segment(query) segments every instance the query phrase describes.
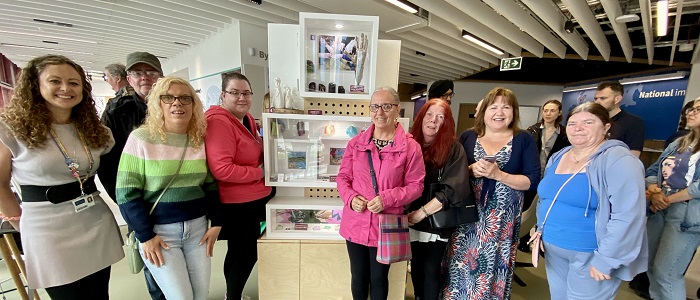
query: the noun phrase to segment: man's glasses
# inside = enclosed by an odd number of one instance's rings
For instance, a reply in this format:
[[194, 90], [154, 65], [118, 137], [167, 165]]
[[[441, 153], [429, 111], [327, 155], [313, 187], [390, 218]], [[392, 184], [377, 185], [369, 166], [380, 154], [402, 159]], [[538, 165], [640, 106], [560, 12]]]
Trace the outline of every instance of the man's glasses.
[[223, 92], [232, 96], [236, 99], [237, 99], [241, 96], [242, 96], [247, 99], [248, 98], [250, 98], [253, 94], [253, 92], [241, 92], [243, 93], [236, 91], [225, 91]]
[[138, 70], [134, 70], [132, 71], [128, 71], [128, 75], [135, 78], [140, 78], [145, 75], [152, 78], [161, 76], [160, 72], [156, 71], [146, 71]]
[[182, 96], [162, 95], [158, 96], [162, 102], [166, 104], [171, 104], [175, 102], [175, 100], [179, 100], [182, 105], [188, 105], [192, 104], [193, 100], [193, 97], [188, 95]]
[[446, 93], [441, 96], [440, 97], [440, 98], [445, 99], [449, 97], [452, 97], [456, 94], [453, 92], [449, 93]]
[[380, 106], [381, 108], [384, 112], [388, 112], [392, 110], [394, 106], [399, 106], [398, 104], [386, 103], [380, 105], [378, 104], [373, 104], [369, 105], [369, 108], [371, 112], [376, 112], [379, 110]]
[[104, 81], [107, 81], [108, 77], [107, 78], [107, 74], [104, 74], [102, 77]]
[[695, 114], [699, 112], [700, 112], [700, 107], [692, 107], [694, 108], [689, 108], [685, 110], [685, 114], [687, 115], [691, 114]]

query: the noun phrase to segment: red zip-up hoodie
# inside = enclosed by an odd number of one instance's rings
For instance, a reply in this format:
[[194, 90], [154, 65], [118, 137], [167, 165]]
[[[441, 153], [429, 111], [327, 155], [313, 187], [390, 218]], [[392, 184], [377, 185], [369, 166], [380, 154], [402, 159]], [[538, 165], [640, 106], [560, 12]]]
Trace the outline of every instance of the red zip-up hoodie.
[[207, 124], [207, 134], [205, 139], [206, 153], [209, 169], [218, 182], [221, 203], [245, 203], [263, 198], [271, 193], [271, 187], [265, 186], [263, 171], [259, 166], [263, 163], [263, 147], [262, 140], [258, 133], [258, 128], [251, 114], [247, 113], [245, 117], [251, 125], [253, 134], [225, 108], [218, 106], [211, 106], [205, 113]]

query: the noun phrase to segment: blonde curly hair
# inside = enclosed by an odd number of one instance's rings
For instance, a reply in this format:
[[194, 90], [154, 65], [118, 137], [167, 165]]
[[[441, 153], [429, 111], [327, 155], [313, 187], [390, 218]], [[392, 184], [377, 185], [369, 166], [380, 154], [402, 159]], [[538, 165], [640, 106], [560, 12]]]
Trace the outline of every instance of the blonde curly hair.
[[72, 108], [70, 120], [75, 126], [77, 130], [84, 138], [89, 148], [105, 148], [112, 137], [107, 129], [100, 122], [92, 95], [92, 87], [86, 76], [82, 67], [66, 57], [58, 55], [45, 55], [33, 59], [22, 69], [9, 104], [0, 113], [0, 119], [9, 126], [15, 137], [26, 144], [28, 148], [43, 148], [47, 140], [53, 119], [44, 99], [40, 92], [40, 75], [48, 65], [68, 65], [74, 68], [80, 76], [82, 84], [82, 101]]
[[174, 84], [181, 84], [187, 86], [190, 95], [193, 99], [192, 108], [192, 116], [188, 125], [187, 134], [191, 145], [195, 148], [199, 148], [203, 143], [204, 137], [206, 133], [206, 120], [204, 116], [203, 104], [192, 86], [186, 80], [176, 77], [168, 76], [159, 79], [154, 85], [147, 98], [148, 102], [147, 107], [148, 112], [143, 127], [148, 129], [150, 138], [155, 139], [158, 135], [163, 142], [167, 140], [166, 136], [163, 111], [160, 104], [160, 96], [166, 94], [170, 87]]

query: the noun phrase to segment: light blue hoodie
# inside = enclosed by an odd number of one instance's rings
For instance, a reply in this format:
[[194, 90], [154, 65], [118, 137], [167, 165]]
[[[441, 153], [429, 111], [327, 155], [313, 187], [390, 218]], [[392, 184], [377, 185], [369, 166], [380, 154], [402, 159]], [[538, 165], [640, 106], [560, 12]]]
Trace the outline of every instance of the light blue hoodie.
[[[591, 265], [601, 272], [620, 279], [628, 281], [638, 274], [646, 271], [648, 267], [648, 245], [645, 222], [646, 210], [644, 171], [643, 165], [639, 159], [631, 154], [628, 147], [619, 140], [607, 140], [600, 147], [597, 152], [592, 155], [586, 171], [591, 187], [598, 196], [599, 202], [596, 212], [596, 219], [595, 230], [598, 247], [594, 252], [594, 256]], [[552, 155], [547, 164], [547, 169], [573, 147], [569, 146]], [[538, 216], [539, 224], [543, 216]]]

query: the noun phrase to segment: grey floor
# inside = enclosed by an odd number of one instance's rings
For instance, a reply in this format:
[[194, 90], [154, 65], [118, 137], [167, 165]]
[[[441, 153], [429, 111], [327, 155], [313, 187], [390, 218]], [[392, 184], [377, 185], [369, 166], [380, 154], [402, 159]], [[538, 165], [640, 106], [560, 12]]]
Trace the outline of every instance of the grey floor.
[[[111, 300], [146, 300], [150, 299], [147, 292], [142, 274], [134, 275], [129, 272], [127, 262], [123, 260], [113, 266], [110, 284]], [[516, 300], [529, 299], [549, 299], [548, 287], [544, 270], [544, 265], [537, 269], [533, 268], [516, 268], [515, 273], [521, 277], [526, 283], [527, 287], [521, 287], [515, 284], [513, 288], [512, 299]], [[215, 247], [214, 256], [212, 262], [212, 273], [209, 300], [224, 300], [225, 284], [221, 269], [225, 252], [227, 247], [225, 242], [218, 242]], [[696, 299], [695, 292], [700, 285], [700, 257], [695, 258], [686, 276], [686, 282], [689, 299]], [[253, 300], [257, 299], [257, 268], [255, 268], [244, 290], [244, 294]], [[620, 300], [641, 299], [632, 293], [624, 281], [616, 299]], [[0, 294], [0, 300], [8, 300], [21, 299], [16, 291]], [[4, 291], [14, 288], [14, 283], [10, 280], [0, 282], [0, 290]], [[9, 277], [6, 265], [0, 262], [0, 281]], [[406, 299], [413, 299], [410, 277], [407, 281]], [[518, 261], [529, 261], [529, 254], [518, 252]], [[44, 290], [40, 290], [39, 296], [45, 300], [49, 299]]]

